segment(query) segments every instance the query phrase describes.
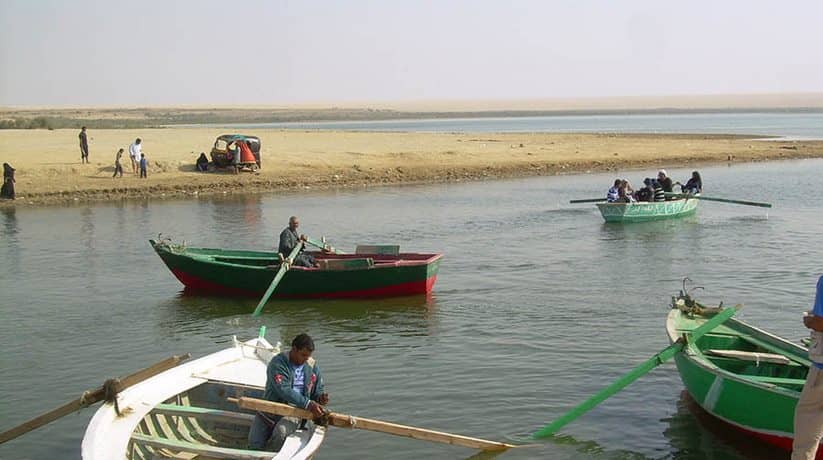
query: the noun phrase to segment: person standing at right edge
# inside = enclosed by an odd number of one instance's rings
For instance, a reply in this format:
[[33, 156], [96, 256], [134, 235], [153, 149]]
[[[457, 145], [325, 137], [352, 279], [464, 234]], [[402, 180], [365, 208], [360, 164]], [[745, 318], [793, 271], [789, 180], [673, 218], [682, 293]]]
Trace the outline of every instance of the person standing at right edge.
[[815, 301], [812, 311], [804, 315], [803, 320], [804, 325], [811, 330], [811, 342], [809, 346], [809, 357], [811, 365], [795, 411], [794, 422], [794, 437], [791, 460], [814, 460], [823, 434], [823, 371], [823, 327], [823, 275], [817, 282]]

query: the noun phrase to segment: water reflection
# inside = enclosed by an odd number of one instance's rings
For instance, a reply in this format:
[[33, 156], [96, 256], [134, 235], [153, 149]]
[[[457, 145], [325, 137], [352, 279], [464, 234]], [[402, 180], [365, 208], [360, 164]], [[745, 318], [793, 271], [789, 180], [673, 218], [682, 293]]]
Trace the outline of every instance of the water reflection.
[[787, 453], [749, 436], [743, 434], [704, 411], [691, 397], [687, 391], [683, 390], [677, 402], [677, 412], [670, 417], [662, 420], [669, 425], [663, 433], [670, 443], [672, 448], [672, 454], [666, 458], [681, 459], [701, 459], [720, 460], [744, 458], [751, 460], [772, 460], [790, 457]]
[[20, 272], [21, 250], [18, 238], [19, 226], [16, 214], [16, 208], [12, 207], [10, 208], [0, 208], [0, 214], [2, 214], [3, 224], [0, 228], [2, 231], [2, 246], [1, 250], [3, 255], [0, 269], [8, 270], [10, 279], [12, 274]]
[[268, 302], [262, 315], [256, 319], [251, 316], [258, 299], [219, 297], [193, 295], [183, 290], [176, 297], [163, 302], [158, 306], [160, 327], [171, 333], [209, 328], [214, 323], [233, 326], [237, 333], [244, 336], [253, 334], [260, 325], [268, 325], [269, 339], [287, 342], [300, 332], [322, 331], [326, 342], [334, 343], [343, 347], [370, 348], [376, 344], [372, 339], [378, 335], [397, 338], [432, 335], [436, 328], [437, 301], [434, 294], [381, 299], [286, 300], [274, 299]]

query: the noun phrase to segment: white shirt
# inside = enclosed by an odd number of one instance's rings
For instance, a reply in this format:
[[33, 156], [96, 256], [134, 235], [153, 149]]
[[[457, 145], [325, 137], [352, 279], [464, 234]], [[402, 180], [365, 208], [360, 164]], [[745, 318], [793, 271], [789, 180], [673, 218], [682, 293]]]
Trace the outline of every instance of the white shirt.
[[142, 157], [142, 150], [141, 144], [133, 143], [132, 143], [129, 148], [129, 153], [130, 157], [134, 158], [137, 162], [141, 161]]

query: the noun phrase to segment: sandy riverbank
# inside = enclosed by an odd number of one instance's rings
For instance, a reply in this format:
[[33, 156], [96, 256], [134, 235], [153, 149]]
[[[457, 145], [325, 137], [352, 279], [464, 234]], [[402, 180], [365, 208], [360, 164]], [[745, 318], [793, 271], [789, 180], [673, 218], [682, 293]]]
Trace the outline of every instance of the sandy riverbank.
[[[319, 131], [247, 130], [243, 133], [260, 136], [263, 147], [263, 169], [258, 173], [197, 173], [193, 164], [200, 151], [208, 153], [215, 138], [223, 130], [171, 128], [167, 129], [90, 130], [90, 164], [81, 164], [76, 130], [0, 130], [0, 162], [8, 162], [17, 169], [17, 201], [0, 201], [0, 206], [58, 203], [62, 202], [219, 193], [241, 193], [315, 188], [466, 180], [613, 170], [646, 169], [649, 176], [658, 168], [731, 161], [739, 162], [797, 158], [823, 157], [823, 142], [759, 141], [739, 136], [494, 133], [374, 133]], [[121, 147], [125, 149], [137, 137], [141, 137], [150, 163], [148, 179], [140, 179], [131, 174], [127, 154], [124, 159], [125, 178], [112, 179], [115, 151]]]

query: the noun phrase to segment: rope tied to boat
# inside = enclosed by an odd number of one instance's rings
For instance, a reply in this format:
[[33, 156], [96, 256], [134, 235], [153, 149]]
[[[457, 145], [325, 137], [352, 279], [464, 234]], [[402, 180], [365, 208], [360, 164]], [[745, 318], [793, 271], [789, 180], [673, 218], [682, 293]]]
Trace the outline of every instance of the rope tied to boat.
[[119, 385], [120, 385], [120, 380], [116, 378], [111, 378], [106, 380], [103, 384], [104, 396], [104, 400], [108, 403], [113, 403], [115, 411], [117, 416], [121, 416], [121, 414], [117, 398]]

